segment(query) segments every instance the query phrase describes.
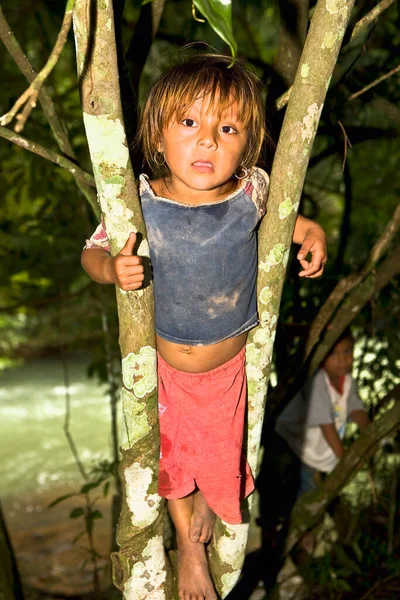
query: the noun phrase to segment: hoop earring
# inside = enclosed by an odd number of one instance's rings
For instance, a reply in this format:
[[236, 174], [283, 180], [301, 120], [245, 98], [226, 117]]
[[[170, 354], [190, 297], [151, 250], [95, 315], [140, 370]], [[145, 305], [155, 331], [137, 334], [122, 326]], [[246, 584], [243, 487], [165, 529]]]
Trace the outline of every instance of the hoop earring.
[[[157, 151], [153, 157], [153, 162], [159, 166], [164, 166], [166, 165], [165, 158], [163, 152]], [[159, 157], [160, 154], [162, 158], [162, 160], [160, 163], [159, 160], [157, 160]]]
[[[246, 178], [248, 175], [248, 169], [244, 166], [240, 165], [236, 170], [234, 174], [236, 178], [240, 180]], [[238, 174], [238, 170], [240, 172], [241, 170], [242, 174], [240, 175]]]

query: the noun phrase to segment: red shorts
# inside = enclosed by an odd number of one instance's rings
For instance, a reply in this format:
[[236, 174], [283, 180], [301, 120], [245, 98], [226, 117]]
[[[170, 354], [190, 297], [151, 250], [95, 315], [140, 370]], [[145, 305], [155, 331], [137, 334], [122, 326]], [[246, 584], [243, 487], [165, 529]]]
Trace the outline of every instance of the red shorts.
[[250, 468], [242, 451], [246, 402], [245, 347], [234, 358], [213, 370], [201, 373], [188, 373], [172, 368], [158, 355], [158, 392], [161, 450], [158, 494], [169, 499], [183, 498], [197, 488], [201, 490], [209, 507], [225, 521], [231, 524], [242, 523], [240, 501], [254, 490], [254, 483]]

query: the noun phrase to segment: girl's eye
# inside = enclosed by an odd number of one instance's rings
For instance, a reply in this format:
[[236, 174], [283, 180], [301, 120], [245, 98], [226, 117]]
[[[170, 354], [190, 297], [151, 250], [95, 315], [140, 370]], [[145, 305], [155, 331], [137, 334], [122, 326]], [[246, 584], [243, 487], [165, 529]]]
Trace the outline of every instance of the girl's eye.
[[231, 126], [226, 125], [221, 127], [221, 131], [224, 133], [230, 134], [231, 133], [236, 133], [236, 130]]
[[192, 127], [196, 124], [194, 120], [189, 118], [185, 118], [187, 119], [182, 120], [182, 124], [183, 124], [187, 127]]

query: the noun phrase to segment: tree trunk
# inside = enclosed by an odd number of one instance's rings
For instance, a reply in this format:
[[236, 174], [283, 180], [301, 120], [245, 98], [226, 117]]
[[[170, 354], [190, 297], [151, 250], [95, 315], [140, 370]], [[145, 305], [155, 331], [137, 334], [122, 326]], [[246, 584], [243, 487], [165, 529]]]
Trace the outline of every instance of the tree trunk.
[[[112, 555], [114, 582], [124, 593], [125, 598], [146, 599], [152, 591], [160, 598], [172, 598], [172, 579], [170, 567], [165, 555], [163, 543], [163, 520], [166, 502], [157, 495], [159, 444], [156, 381], [156, 354], [154, 333], [152, 284], [134, 293], [126, 293], [116, 287], [119, 320], [123, 381], [122, 395], [123, 435], [121, 450], [120, 474], [123, 491], [122, 506], [117, 535], [120, 551]], [[120, 97], [112, 4], [111, 0], [78, 0], [74, 16], [74, 26], [84, 123], [101, 207], [113, 255], [119, 252], [125, 243], [131, 231], [138, 232], [141, 239], [137, 254], [149, 257], [145, 228], [141, 212], [135, 178], [131, 167], [124, 129]]]
[[[354, 1], [336, 0], [318, 0], [289, 103], [271, 176], [271, 187], [267, 216], [261, 224], [259, 236], [259, 273], [257, 289], [260, 325], [250, 333], [246, 354], [249, 397], [247, 448], [248, 460], [253, 472], [257, 471], [258, 454], [273, 342], [282, 288], [299, 199], [310, 154], [325, 96]], [[157, 496], [157, 470], [159, 451], [159, 439], [157, 423], [156, 368], [152, 299], [151, 286], [131, 294], [117, 289], [123, 378], [122, 394], [125, 436], [122, 446], [121, 479], [124, 490], [123, 504], [118, 533], [119, 553], [113, 555], [114, 579], [126, 599], [156, 598], [169, 600], [176, 597], [176, 589], [172, 591], [171, 571], [164, 552], [162, 534], [165, 502]], [[119, 89], [112, 6], [111, 0], [78, 0], [74, 17], [78, 70], [80, 79], [84, 120], [100, 202], [113, 255], [124, 245], [130, 231], [139, 231], [143, 237], [138, 253], [148, 255], [144, 226], [123, 127]], [[213, 581], [219, 595], [224, 599], [234, 586], [240, 574], [247, 540], [248, 522], [233, 527], [217, 519], [215, 533], [208, 550]], [[252, 498], [248, 498], [247, 507], [251, 510]]]

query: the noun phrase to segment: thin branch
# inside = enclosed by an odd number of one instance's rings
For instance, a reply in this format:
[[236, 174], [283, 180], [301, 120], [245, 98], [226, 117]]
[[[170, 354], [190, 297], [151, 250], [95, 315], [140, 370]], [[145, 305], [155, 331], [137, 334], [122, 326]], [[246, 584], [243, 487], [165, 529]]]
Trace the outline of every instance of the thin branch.
[[387, 249], [400, 227], [400, 205], [398, 205], [379, 240], [375, 243], [365, 264], [359, 273], [353, 274], [339, 281], [339, 282], [321, 308], [311, 327], [305, 352], [306, 358], [318, 342], [322, 332], [330, 321], [332, 316], [343, 299], [349, 292], [361, 282], [377, 263]]
[[344, 205], [340, 230], [339, 241], [334, 264], [334, 272], [340, 272], [351, 231], [351, 213], [353, 200], [351, 171], [349, 163], [344, 160], [343, 165], [344, 200]]
[[395, 0], [383, 0], [373, 8], [370, 12], [357, 22], [353, 30], [351, 35], [350, 42], [355, 38], [369, 25], [385, 10], [392, 4], [393, 4]]
[[[57, 63], [66, 42], [67, 38], [72, 22], [73, 11], [75, 0], [67, 0], [67, 5], [61, 28], [57, 38], [56, 43], [50, 55], [46, 64], [25, 92], [20, 97], [8, 113], [0, 117], [0, 125], [7, 125], [15, 117], [17, 122], [14, 128], [16, 132], [22, 131], [27, 120], [33, 108], [37, 106], [37, 101], [41, 87]], [[22, 109], [22, 112], [18, 112]]]
[[69, 159], [41, 145], [31, 141], [4, 127], [0, 127], [0, 137], [4, 138], [13, 143], [54, 163], [67, 170], [76, 178], [82, 181], [86, 184], [95, 187], [95, 182], [93, 176], [82, 169]]
[[112, 446], [114, 467], [113, 472], [115, 482], [116, 494], [113, 496], [111, 518], [112, 526], [112, 551], [117, 551], [118, 547], [116, 540], [116, 534], [119, 516], [121, 508], [122, 492], [122, 484], [118, 473], [119, 455], [118, 414], [118, 409], [119, 396], [118, 392], [119, 384], [119, 376], [115, 367], [115, 360], [113, 356], [111, 340], [114, 333], [110, 330], [109, 321], [103, 297], [103, 289], [100, 292], [100, 306], [104, 339], [104, 346], [106, 357], [106, 366], [108, 389], [109, 398], [111, 413], [111, 426]]
[[[352, 41], [372, 22], [385, 10], [395, 1], [393, 0], [383, 0], [359, 21], [355, 25], [352, 32], [350, 41]], [[291, 86], [276, 100], [275, 105], [276, 110], [281, 110], [288, 103], [293, 86]]]
[[[81, 459], [74, 440], [69, 428], [70, 426], [71, 404], [69, 369], [65, 354], [63, 345], [60, 346], [60, 351], [63, 373], [65, 396], [65, 411], [63, 429], [78, 469], [82, 477], [87, 482], [89, 478]], [[59, 332], [61, 333], [61, 323], [59, 319], [58, 326]], [[62, 336], [59, 336], [62, 340]]]
[[383, 81], [389, 78], [400, 70], [400, 63], [398, 66], [394, 68], [386, 74], [380, 77], [357, 92], [353, 93], [348, 99], [348, 101], [350, 101], [358, 97]]
[[291, 86], [276, 100], [275, 105], [276, 110], [278, 111], [285, 107], [288, 104], [292, 90], [292, 86]]
[[[59, 147], [63, 154], [74, 161], [76, 157], [69, 140], [67, 131], [59, 115], [55, 104], [44, 84], [39, 93], [39, 99], [46, 117]], [[19, 43], [9, 25], [4, 15], [0, 5], [0, 37], [13, 60], [21, 72], [25, 77], [29, 83], [33, 82], [37, 75], [35, 70], [24, 53]], [[75, 177], [77, 185], [89, 203], [95, 215], [99, 218], [100, 212], [95, 191], [90, 185], [85, 184], [80, 180]]]
[[348, 137], [345, 129], [343, 125], [339, 119], [338, 123], [343, 133], [344, 139], [344, 155], [342, 165], [342, 174], [344, 171], [345, 165], [347, 157], [347, 149], [348, 145], [352, 149], [352, 145]]
[[342, 332], [348, 327], [363, 307], [368, 302], [384, 287], [396, 276], [400, 273], [400, 243], [394, 249], [379, 265], [376, 269], [373, 266], [368, 274], [344, 299], [339, 309], [329, 321], [329, 325], [323, 338], [320, 342], [311, 360], [309, 372], [312, 373], [317, 369]]

